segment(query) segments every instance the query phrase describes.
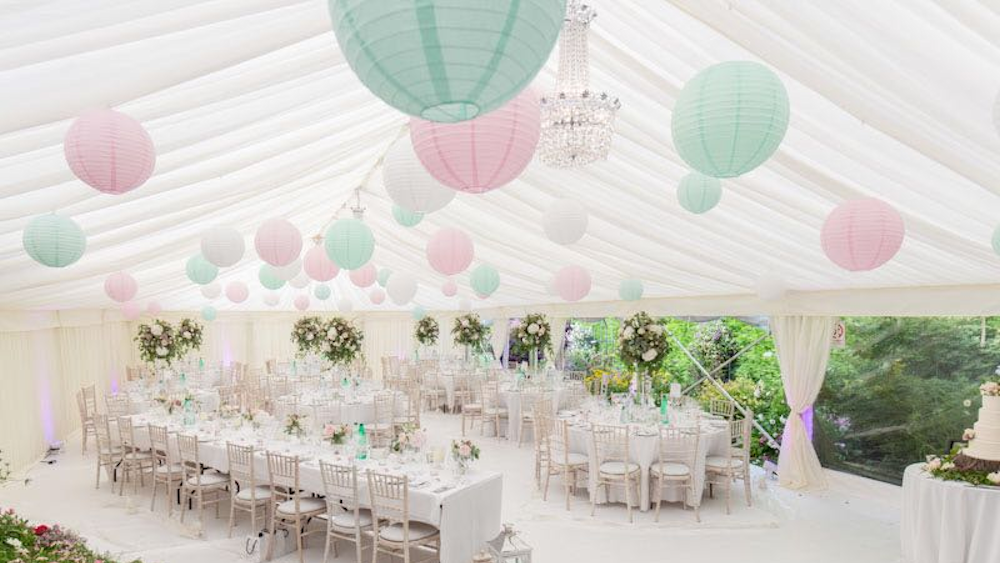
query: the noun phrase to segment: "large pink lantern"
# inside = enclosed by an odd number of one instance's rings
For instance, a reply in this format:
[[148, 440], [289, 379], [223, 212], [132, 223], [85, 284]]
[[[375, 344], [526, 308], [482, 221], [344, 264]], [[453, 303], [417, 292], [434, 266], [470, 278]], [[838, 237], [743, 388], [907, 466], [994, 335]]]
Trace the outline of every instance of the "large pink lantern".
[[104, 285], [106, 294], [113, 300], [122, 303], [129, 301], [134, 297], [137, 292], [137, 283], [133, 277], [129, 274], [124, 272], [118, 272], [110, 275], [106, 278]]
[[302, 238], [298, 229], [285, 219], [273, 218], [264, 222], [259, 228], [255, 237], [255, 247], [260, 258], [269, 264], [280, 267], [291, 264], [300, 254], [302, 247]]
[[876, 198], [862, 198], [842, 203], [830, 213], [822, 227], [821, 240], [823, 250], [830, 260], [839, 266], [850, 271], [865, 271], [877, 268], [892, 258], [901, 247], [905, 233], [905, 226], [902, 218], [892, 206]]
[[411, 141], [419, 159], [429, 173], [442, 183], [456, 190], [471, 193], [481, 193], [503, 186], [518, 177], [532, 160], [540, 135], [540, 119], [539, 98], [529, 87], [515, 98], [500, 108], [471, 120], [454, 123], [441, 123], [412, 118], [410, 124]]
[[241, 303], [247, 299], [249, 295], [249, 291], [247, 285], [241, 281], [234, 281], [227, 284], [225, 288], [225, 294], [230, 301], [234, 303]]
[[386, 297], [385, 291], [380, 288], [374, 288], [369, 294], [369, 298], [371, 302], [376, 305], [379, 305], [383, 303]]
[[472, 262], [474, 254], [474, 247], [471, 238], [463, 231], [453, 228], [445, 228], [438, 231], [430, 240], [427, 245], [426, 250], [429, 263], [437, 271], [445, 275], [453, 275], [464, 271]]
[[312, 279], [316, 281], [323, 282], [329, 281], [336, 277], [339, 273], [339, 268], [333, 261], [329, 259], [324, 247], [320, 245], [317, 245], [306, 252], [303, 264], [303, 268], [306, 274]]
[[138, 319], [142, 311], [140, 305], [136, 302], [132, 301], [128, 301], [121, 306], [121, 311], [123, 315], [126, 320], [134, 320]]
[[147, 302], [147, 306], [146, 310], [148, 314], [154, 317], [158, 315], [162, 312], [162, 308], [158, 301], [154, 301]]
[[376, 281], [377, 275], [377, 270], [371, 262], [358, 269], [350, 271], [349, 277], [354, 284], [361, 289], [372, 285]]
[[458, 287], [456, 282], [451, 279], [447, 279], [442, 285], [441, 290], [443, 295], [447, 297], [452, 297], [456, 295], [458, 291]]
[[294, 306], [300, 311], [304, 311], [308, 309], [310, 304], [310, 300], [308, 296], [304, 294], [300, 294], [295, 298], [294, 302]]
[[143, 184], [153, 174], [156, 158], [155, 149], [149, 135], [138, 121], [122, 113], [109, 109], [101, 109], [86, 112], [73, 122], [64, 139], [64, 152], [66, 160], [73, 173], [81, 180], [99, 191], [111, 194], [122, 194]]
[[575, 266], [566, 266], [557, 272], [554, 281], [555, 288], [558, 295], [566, 301], [574, 302], [578, 301], [587, 295], [591, 288], [591, 277], [588, 271], [581, 267]]

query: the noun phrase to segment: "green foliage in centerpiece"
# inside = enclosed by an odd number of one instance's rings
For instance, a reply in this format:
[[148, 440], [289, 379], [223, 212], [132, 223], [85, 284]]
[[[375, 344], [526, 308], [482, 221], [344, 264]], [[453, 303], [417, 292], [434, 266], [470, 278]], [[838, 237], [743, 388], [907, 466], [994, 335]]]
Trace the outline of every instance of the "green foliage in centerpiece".
[[177, 341], [180, 348], [180, 355], [183, 356], [192, 351], [200, 350], [203, 339], [203, 328], [201, 324], [189, 318], [185, 318], [181, 322], [177, 331]]
[[646, 312], [639, 312], [622, 322], [618, 335], [619, 352], [621, 360], [626, 366], [633, 365], [642, 373], [651, 373], [658, 369], [665, 359], [670, 350], [670, 345], [663, 326], [654, 320]]
[[167, 321], [156, 319], [150, 324], [141, 324], [138, 328], [138, 333], [133, 339], [138, 345], [140, 357], [144, 362], [152, 364], [158, 361], [164, 361], [169, 365], [183, 355], [183, 345], [178, 341], [176, 331]]
[[439, 336], [439, 323], [434, 317], [426, 316], [419, 320], [416, 326], [414, 335], [416, 339], [421, 345], [428, 346], [432, 346], [436, 344]]
[[292, 333], [292, 340], [295, 344], [297, 348], [297, 355], [302, 356], [312, 353], [317, 353], [319, 350], [323, 326], [323, 322], [319, 317], [313, 316], [301, 317], [295, 324]]
[[451, 332], [453, 336], [454, 344], [462, 346], [469, 346], [477, 352], [481, 352], [484, 348], [485, 341], [490, 332], [490, 328], [483, 325], [478, 314], [471, 313], [457, 317]]
[[[10, 562], [91, 563], [120, 563], [118, 559], [110, 555], [95, 551], [88, 547], [85, 540], [74, 532], [55, 524], [50, 526], [44, 524], [32, 525], [25, 519], [17, 515], [12, 508], [0, 513], [0, 561]], [[137, 558], [130, 563], [142, 563]]]
[[515, 329], [511, 341], [511, 354], [518, 356], [527, 356], [534, 348], [541, 352], [551, 349], [551, 329], [549, 321], [543, 314], [534, 313], [526, 316]]
[[361, 330], [352, 323], [340, 317], [335, 317], [328, 320], [322, 327], [320, 334], [318, 352], [325, 359], [335, 365], [343, 363], [348, 364], [358, 356], [364, 336]]

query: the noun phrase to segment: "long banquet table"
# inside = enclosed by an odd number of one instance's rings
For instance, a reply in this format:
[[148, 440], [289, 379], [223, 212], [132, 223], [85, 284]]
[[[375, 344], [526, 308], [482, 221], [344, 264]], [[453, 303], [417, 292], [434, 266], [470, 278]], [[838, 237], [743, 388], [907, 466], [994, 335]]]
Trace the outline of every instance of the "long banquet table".
[[[428, 479], [427, 484], [411, 485], [409, 492], [410, 519], [435, 525], [441, 531], [441, 548], [440, 559], [442, 563], [467, 563], [486, 541], [495, 537], [501, 528], [502, 473], [471, 470], [458, 480], [446, 470], [436, 470], [421, 466], [395, 466], [388, 460], [356, 460], [335, 454], [331, 447], [302, 444], [279, 440], [269, 440], [258, 437], [232, 435], [228, 441], [256, 446], [260, 450], [255, 457], [255, 474], [261, 476], [258, 484], [266, 483], [268, 472], [265, 449], [301, 457], [300, 475], [301, 485], [305, 492], [322, 495], [324, 490], [318, 459], [341, 464], [356, 464], [362, 477], [365, 470], [408, 474], [414, 479]], [[180, 433], [199, 435], [199, 459], [204, 466], [226, 473], [229, 469], [225, 438], [174, 425], [155, 415], [141, 414], [133, 416], [137, 445], [142, 448], [150, 448], [148, 432], [143, 430], [150, 424], [164, 424], [170, 426], [172, 454], [177, 456], [175, 434]], [[368, 488], [366, 479], [359, 478], [359, 496], [362, 506], [368, 506]]]

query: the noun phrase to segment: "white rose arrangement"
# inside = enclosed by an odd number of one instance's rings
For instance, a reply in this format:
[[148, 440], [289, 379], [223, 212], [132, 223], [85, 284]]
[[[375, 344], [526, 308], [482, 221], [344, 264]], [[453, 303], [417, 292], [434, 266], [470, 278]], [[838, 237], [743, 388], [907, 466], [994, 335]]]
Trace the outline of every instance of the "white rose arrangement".
[[415, 338], [421, 345], [428, 346], [432, 346], [437, 343], [440, 328], [438, 322], [435, 318], [428, 316], [424, 316], [416, 325], [414, 334]]
[[512, 352], [517, 355], [522, 356], [535, 349], [540, 351], [551, 350], [551, 328], [547, 319], [543, 314], [534, 313], [528, 315], [514, 328], [512, 342]]
[[490, 331], [489, 327], [483, 325], [478, 314], [473, 313], [469, 313], [455, 318], [455, 323], [451, 332], [453, 336], [453, 340], [456, 345], [469, 346], [476, 351], [481, 351], [484, 347], [484, 343]]
[[165, 321], [156, 319], [150, 325], [144, 324], [139, 325], [138, 332], [134, 339], [138, 346], [140, 357], [143, 361], [151, 364], [160, 361], [165, 361], [168, 365], [182, 356], [186, 349], [177, 337], [175, 328]]
[[327, 321], [316, 333], [321, 341], [318, 347], [320, 355], [333, 364], [349, 364], [359, 355], [364, 336], [362, 331], [352, 323], [340, 317], [334, 317]]
[[323, 322], [319, 317], [313, 316], [309, 316], [298, 319], [295, 324], [292, 333], [292, 340], [296, 345], [298, 351], [298, 355], [302, 356], [312, 353], [316, 353], [320, 351], [321, 343], [317, 336], [325, 333], [323, 326]]
[[618, 342], [620, 358], [627, 365], [634, 365], [642, 372], [652, 372], [662, 364], [670, 350], [669, 341], [662, 325], [655, 321], [646, 312], [640, 312], [624, 320], [619, 330]]

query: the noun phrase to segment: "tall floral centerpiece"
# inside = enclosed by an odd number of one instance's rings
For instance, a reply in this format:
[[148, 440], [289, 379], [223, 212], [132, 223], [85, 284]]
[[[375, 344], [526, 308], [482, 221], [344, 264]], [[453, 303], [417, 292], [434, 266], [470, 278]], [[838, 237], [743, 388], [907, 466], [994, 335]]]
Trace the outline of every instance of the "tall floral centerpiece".
[[201, 324], [189, 318], [185, 318], [181, 322], [177, 330], [177, 341], [180, 348], [179, 355], [184, 356], [193, 351], [200, 350], [203, 339], [203, 328]]
[[440, 329], [438, 321], [434, 318], [426, 315], [417, 322], [414, 332], [414, 336], [417, 342], [422, 346], [433, 346], [437, 343]]
[[646, 376], [651, 374], [662, 365], [669, 351], [670, 345], [663, 326], [655, 321], [646, 312], [639, 312], [623, 321], [619, 330], [618, 341], [620, 358], [624, 363], [635, 367], [637, 381], [641, 399], [644, 403], [648, 401], [647, 380]]
[[301, 317], [295, 324], [292, 333], [292, 340], [297, 349], [297, 355], [302, 356], [319, 352], [321, 337], [323, 333], [323, 322], [319, 317], [313, 316]]
[[514, 336], [512, 346], [513, 352], [518, 355], [528, 354], [532, 371], [537, 371], [539, 351], [551, 351], [551, 328], [547, 318], [542, 314], [534, 313], [526, 316], [514, 330]]
[[361, 330], [352, 323], [340, 317], [335, 317], [330, 319], [323, 325], [319, 335], [318, 351], [321, 356], [334, 365], [341, 364], [349, 364], [359, 355], [364, 335]]
[[144, 362], [157, 366], [165, 364], [170, 365], [182, 355], [183, 348], [178, 340], [176, 330], [166, 321], [155, 319], [151, 324], [139, 324], [137, 335], [133, 338], [137, 344], [140, 357]]
[[478, 314], [474, 313], [467, 313], [456, 318], [451, 332], [453, 336], [453, 340], [456, 345], [461, 345], [465, 347], [465, 359], [468, 363], [470, 349], [478, 353], [483, 351], [485, 341], [491, 330], [483, 324]]

